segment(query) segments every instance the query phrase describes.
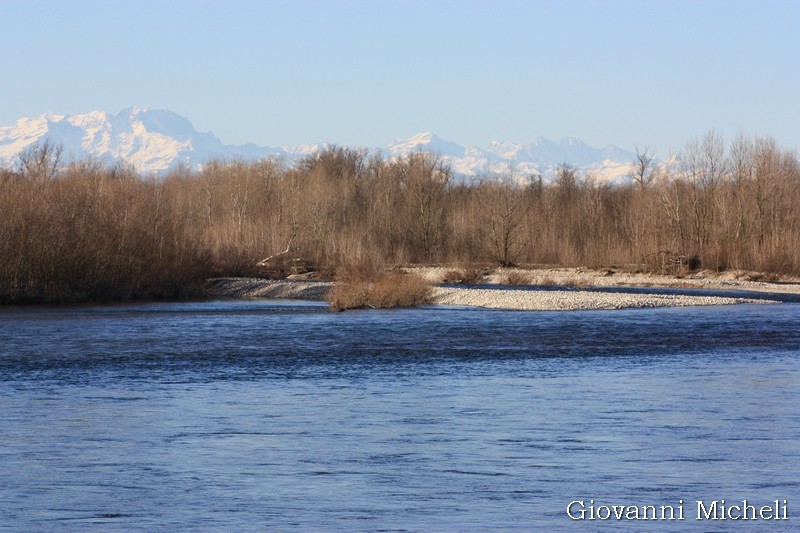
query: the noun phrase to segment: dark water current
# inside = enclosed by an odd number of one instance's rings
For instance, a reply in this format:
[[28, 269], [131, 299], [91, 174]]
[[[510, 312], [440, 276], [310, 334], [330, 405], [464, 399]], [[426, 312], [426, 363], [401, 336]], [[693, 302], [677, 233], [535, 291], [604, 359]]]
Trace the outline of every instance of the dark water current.
[[[0, 531], [525, 531], [800, 531], [800, 305], [795, 303], [599, 312], [513, 312], [449, 308], [331, 313], [320, 303], [219, 300], [215, 302], [55, 308], [0, 309]], [[684, 520], [571, 520], [565, 510], [572, 500], [584, 500], [584, 506], [642, 505], [684, 507]], [[696, 520], [696, 501], [722, 501], [787, 506], [789, 521]]]

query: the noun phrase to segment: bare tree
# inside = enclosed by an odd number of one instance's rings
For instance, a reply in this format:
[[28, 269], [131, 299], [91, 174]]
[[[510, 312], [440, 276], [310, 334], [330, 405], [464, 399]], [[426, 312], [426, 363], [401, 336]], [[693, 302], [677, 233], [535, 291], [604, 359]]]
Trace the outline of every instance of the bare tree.
[[421, 258], [428, 260], [433, 259], [435, 248], [441, 241], [444, 218], [446, 207], [446, 198], [451, 177], [450, 167], [438, 156], [422, 152], [408, 155], [401, 163], [404, 168], [403, 180], [410, 209], [409, 218], [413, 234], [421, 250]]
[[36, 182], [46, 182], [54, 178], [58, 170], [63, 150], [63, 145], [52, 143], [49, 139], [45, 139], [41, 144], [35, 144], [30, 146], [21, 152], [19, 156], [20, 173], [23, 177]]
[[480, 186], [483, 198], [483, 224], [488, 234], [488, 246], [491, 259], [501, 266], [512, 266], [524, 252], [530, 242], [530, 237], [523, 233], [525, 217], [525, 196], [520, 188], [515, 186], [511, 179], [504, 180], [493, 180]]
[[635, 154], [634, 167], [630, 176], [633, 182], [637, 184], [640, 189], [644, 189], [651, 184], [655, 177], [655, 173], [653, 168], [654, 154], [653, 150], [648, 146], [641, 148], [637, 145], [635, 148]]
[[691, 213], [693, 226], [694, 254], [701, 254], [709, 244], [714, 232], [717, 213], [717, 208], [715, 204], [716, 192], [726, 174], [725, 148], [722, 139], [719, 134], [713, 131], [708, 131], [701, 140], [695, 139], [688, 142], [682, 151], [683, 168], [685, 178], [688, 182], [691, 195]]
[[579, 177], [577, 167], [566, 162], [562, 162], [556, 170], [555, 182], [562, 196], [569, 197], [577, 188], [579, 184]]

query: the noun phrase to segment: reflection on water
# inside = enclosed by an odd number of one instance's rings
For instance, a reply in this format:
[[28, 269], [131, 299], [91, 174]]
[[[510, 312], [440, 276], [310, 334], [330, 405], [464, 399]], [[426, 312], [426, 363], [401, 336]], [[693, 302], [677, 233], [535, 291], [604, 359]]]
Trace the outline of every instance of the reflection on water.
[[[795, 304], [591, 312], [516, 312], [433, 308], [412, 310], [329, 313], [322, 304], [251, 301], [0, 310], [0, 531], [521, 530], [642, 530], [642, 522], [575, 523], [566, 516], [566, 505], [577, 498], [602, 504], [673, 505], [684, 499], [688, 521], [643, 524], [656, 530], [727, 529], [694, 519], [694, 500], [745, 499], [766, 504], [778, 499], [800, 506], [800, 315]], [[741, 523], [735, 530], [765, 530], [764, 523]], [[798, 518], [768, 528], [789, 531]]]

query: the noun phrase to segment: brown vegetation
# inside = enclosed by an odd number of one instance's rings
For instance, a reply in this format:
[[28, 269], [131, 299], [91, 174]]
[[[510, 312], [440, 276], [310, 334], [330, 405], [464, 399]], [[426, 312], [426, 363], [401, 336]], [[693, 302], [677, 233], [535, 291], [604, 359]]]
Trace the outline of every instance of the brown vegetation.
[[[333, 148], [306, 158], [290, 168], [275, 160], [211, 162], [198, 172], [178, 170], [158, 180], [143, 179], [126, 166], [109, 167], [90, 160], [63, 166], [59, 148], [47, 144], [24, 151], [17, 169], [0, 172], [0, 302], [61, 301], [188, 296], [210, 275], [255, 275], [277, 277], [313, 271], [330, 276], [347, 264], [374, 271], [388, 264], [544, 264], [568, 266], [638, 265], [649, 271], [682, 275], [696, 268], [715, 270], [733, 269], [786, 274], [800, 274], [800, 164], [795, 153], [781, 149], [773, 140], [738, 137], [727, 149], [715, 133], [688, 143], [681, 154], [681, 166], [668, 171], [653, 166], [653, 152], [640, 149], [630, 186], [608, 186], [566, 164], [559, 167], [554, 184], [546, 184], [540, 179], [486, 179], [467, 184], [453, 179], [451, 172], [436, 156], [419, 152], [391, 161], [355, 149]], [[484, 277], [480, 270], [461, 270], [460, 282], [475, 282]]]
[[391, 273], [380, 278], [373, 284], [371, 302], [374, 307], [379, 308], [408, 307], [427, 304], [431, 303], [432, 291], [431, 285], [418, 275], [397, 273]]
[[394, 272], [377, 277], [374, 281], [360, 279], [346, 278], [346, 282], [338, 279], [327, 298], [331, 308], [337, 311], [343, 311], [348, 309], [410, 307], [419, 305], [430, 304], [432, 296], [432, 287], [421, 276]]
[[572, 278], [568, 278], [563, 281], [562, 284], [567, 287], [581, 288], [585, 288], [591, 286], [591, 280], [585, 277], [574, 277]]
[[488, 274], [488, 270], [472, 267], [474, 268], [456, 269], [452, 269], [445, 272], [442, 278], [442, 283], [449, 284], [456, 284], [477, 285], [483, 283], [486, 275]]
[[527, 274], [523, 272], [516, 271], [512, 271], [506, 275], [504, 280], [506, 285], [517, 286], [531, 285], [531, 277]]
[[26, 165], [19, 174], [5, 174], [0, 189], [0, 303], [49, 302], [67, 302], [87, 300], [117, 300], [137, 298], [177, 298], [197, 294], [204, 278], [212, 272], [209, 252], [195, 236], [193, 223], [182, 209], [172, 181], [161, 183], [144, 180], [122, 168], [106, 169], [89, 161], [64, 169], [56, 180], [50, 172], [54, 165], [38, 165], [36, 173], [30, 173]]
[[452, 269], [445, 272], [442, 277], [441, 282], [445, 284], [458, 284], [463, 283], [466, 276], [465, 271], [460, 269]]

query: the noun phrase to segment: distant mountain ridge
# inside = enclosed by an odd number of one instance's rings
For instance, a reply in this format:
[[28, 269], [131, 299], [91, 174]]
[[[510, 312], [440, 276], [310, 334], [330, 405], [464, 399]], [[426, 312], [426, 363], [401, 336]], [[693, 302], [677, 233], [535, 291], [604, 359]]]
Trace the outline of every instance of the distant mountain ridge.
[[526, 144], [503, 141], [492, 141], [488, 148], [465, 147], [439, 137], [433, 133], [427, 132], [390, 144], [387, 150], [391, 156], [405, 155], [414, 151], [423, 150], [437, 153], [443, 157], [457, 174], [468, 177], [500, 175], [509, 175], [513, 177], [538, 176], [548, 179], [553, 177], [558, 166], [564, 163], [572, 164], [584, 173], [592, 173], [602, 180], [614, 182], [625, 181], [631, 169], [631, 164], [636, 154], [612, 145], [600, 149], [592, 147], [572, 136], [555, 142], [541, 136]]
[[[11, 167], [24, 149], [47, 138], [64, 147], [64, 155], [69, 161], [91, 157], [110, 164], [125, 161], [144, 174], [163, 174], [180, 166], [198, 170], [211, 159], [241, 158], [251, 160], [280, 156], [290, 162], [325, 149], [328, 143], [278, 148], [258, 146], [254, 144], [227, 145], [210, 132], [198, 132], [187, 118], [167, 110], [156, 110], [144, 107], [129, 107], [115, 114], [99, 111], [73, 115], [46, 114], [35, 118], [21, 118], [12, 126], [0, 127], [0, 166]], [[595, 174], [601, 181], [618, 182], [626, 180], [635, 154], [614, 145], [596, 149], [573, 137], [555, 141], [539, 137], [528, 143], [492, 141], [487, 148], [462, 145], [427, 132], [391, 143], [387, 148], [372, 148], [386, 157], [402, 156], [417, 151], [428, 151], [439, 154], [451, 167], [455, 174], [463, 178], [503, 175], [510, 175], [517, 179], [540, 176], [547, 180], [553, 176], [557, 167], [563, 163], [574, 165], [582, 172]]]
[[65, 156], [74, 159], [92, 157], [107, 163], [126, 161], [143, 173], [162, 173], [181, 165], [198, 168], [210, 159], [230, 157], [262, 158], [279, 152], [252, 145], [224, 145], [214, 134], [197, 132], [189, 120], [171, 111], [131, 107], [114, 114], [98, 111], [76, 115], [58, 115], [50, 113], [32, 119], [22, 118], [11, 127], [0, 127], [0, 164], [8, 166], [23, 149], [47, 138], [63, 146]]

